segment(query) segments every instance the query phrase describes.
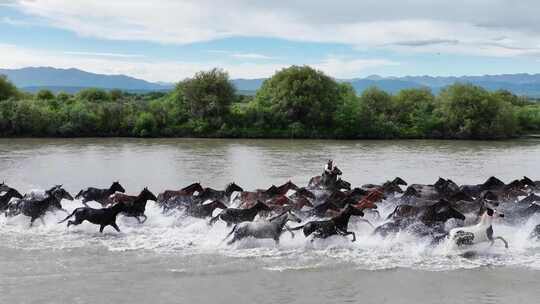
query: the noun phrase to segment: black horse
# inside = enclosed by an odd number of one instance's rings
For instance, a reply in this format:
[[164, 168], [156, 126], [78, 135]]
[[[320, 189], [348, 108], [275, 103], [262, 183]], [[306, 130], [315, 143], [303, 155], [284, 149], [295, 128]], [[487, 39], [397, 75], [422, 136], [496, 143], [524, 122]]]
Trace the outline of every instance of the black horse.
[[9, 190], [10, 188], [6, 183], [5, 185], [5, 181], [2, 181], [2, 183], [0, 183], [0, 192], [4, 192]]
[[91, 201], [95, 201], [99, 203], [103, 206], [105, 206], [110, 203], [109, 196], [117, 192], [125, 193], [125, 189], [122, 187], [118, 181], [114, 181], [108, 189], [102, 189], [91, 187], [79, 191], [79, 193], [74, 197], [77, 199], [82, 197], [82, 203], [87, 206], [87, 202]]
[[43, 223], [42, 217], [48, 210], [61, 210], [67, 213], [67, 211], [62, 208], [61, 201], [63, 199], [73, 200], [73, 197], [60, 185], [59, 185], [45, 191], [45, 197], [40, 199], [26, 199], [20, 200], [14, 204], [10, 204], [6, 212], [6, 216], [15, 216], [21, 214], [31, 217], [30, 226], [32, 226], [34, 221], [39, 217]]
[[440, 200], [440, 201], [430, 206], [421, 206], [421, 207], [409, 205], [399, 205], [394, 210], [386, 219], [397, 219], [410, 218], [418, 220], [427, 225], [442, 222], [443, 223], [452, 218], [461, 220], [465, 220], [465, 216], [451, 206], [451, 203], [445, 200]]
[[186, 209], [186, 214], [192, 216], [192, 217], [203, 218], [211, 217], [215, 209], [219, 208], [220, 209], [227, 209], [227, 206], [220, 201], [219, 200], [215, 200], [210, 203], [199, 205], [195, 205], [191, 206]]
[[[135, 197], [133, 201], [125, 202], [125, 209], [122, 214], [129, 217], [135, 217], [139, 223], [143, 223], [147, 220], [147, 216], [144, 214], [147, 201], [150, 200], [156, 201], [157, 199], [155, 195], [146, 187], [140, 192], [140, 194]], [[140, 217], [144, 218], [141, 222]]]
[[0, 196], [0, 212], [6, 210], [8, 206], [8, 204], [12, 198], [17, 198], [22, 199], [23, 197], [16, 189], [8, 187], [4, 195]]
[[210, 221], [210, 225], [214, 224], [216, 221], [220, 219], [226, 222], [229, 227], [232, 224], [236, 224], [241, 222], [252, 221], [259, 212], [266, 211], [271, 211], [271, 208], [262, 202], [258, 201], [253, 207], [245, 209], [228, 208], [220, 212], [217, 216], [213, 217]]
[[120, 230], [116, 223], [116, 218], [119, 213], [128, 211], [124, 203], [118, 203], [111, 207], [99, 209], [96, 209], [88, 207], [83, 207], [77, 208], [69, 215], [58, 223], [63, 223], [75, 215], [75, 220], [69, 220], [67, 226], [68, 227], [71, 225], [78, 225], [86, 220], [92, 223], [100, 226], [100, 233], [102, 233], [105, 227], [109, 225], [113, 227], [118, 233]]
[[203, 190], [197, 197], [201, 203], [202, 203], [208, 200], [219, 200], [225, 203], [229, 203], [231, 196], [235, 191], [242, 192], [244, 188], [242, 188], [233, 182], [226, 186], [225, 190], [217, 190], [210, 188], [204, 188]]
[[344, 236], [349, 235], [353, 235], [353, 243], [356, 239], [355, 233], [348, 230], [348, 223], [351, 216], [362, 216], [364, 215], [363, 211], [348, 204], [339, 215], [328, 220], [318, 221], [313, 221], [309, 222], [304, 225], [293, 228], [290, 230], [298, 230], [302, 229], [304, 234], [306, 237], [314, 233], [314, 238], [326, 238], [333, 235], [340, 235]]

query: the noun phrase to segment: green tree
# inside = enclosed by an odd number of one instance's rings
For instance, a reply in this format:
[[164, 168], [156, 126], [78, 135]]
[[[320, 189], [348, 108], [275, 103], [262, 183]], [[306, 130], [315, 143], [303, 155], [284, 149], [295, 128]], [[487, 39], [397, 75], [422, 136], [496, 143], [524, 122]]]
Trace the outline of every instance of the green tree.
[[78, 96], [78, 98], [84, 100], [92, 102], [109, 101], [109, 95], [105, 90], [94, 88], [90, 88], [79, 91]]
[[179, 84], [179, 88], [182, 92], [182, 96], [189, 112], [192, 117], [209, 120], [215, 125], [221, 125], [220, 118], [228, 114], [230, 105], [235, 98], [235, 88], [229, 80], [228, 74], [224, 71], [220, 69], [215, 68], [209, 71], [203, 71], [199, 72], [192, 78], [186, 79]]
[[281, 70], [265, 81], [257, 93], [253, 101], [257, 109], [261, 110], [262, 114], [260, 118], [264, 119], [266, 124], [271, 127], [292, 127], [296, 133], [304, 127], [314, 131], [313, 126], [320, 130], [332, 127], [335, 111], [343, 102], [343, 97], [340, 93], [340, 86], [334, 80], [323, 73], [308, 66], [293, 66]]
[[42, 89], [38, 91], [36, 95], [36, 99], [41, 100], [51, 100], [55, 98], [55, 96], [52, 91], [51, 91], [47, 89]]
[[19, 93], [16, 87], [9, 81], [5, 75], [0, 75], [0, 101], [5, 100], [10, 98], [14, 98], [18, 97]]
[[151, 113], [147, 112], [143, 112], [139, 114], [135, 124], [134, 130], [134, 134], [137, 136], [145, 137], [154, 136], [157, 130], [157, 125], [156, 121], [154, 117]]
[[517, 135], [518, 129], [518, 123], [513, 106], [506, 100], [496, 93], [491, 93], [480, 87], [469, 84], [454, 84], [442, 90], [438, 98], [441, 106], [440, 112], [446, 125], [447, 135], [460, 138], [495, 138], [508, 137]]
[[413, 88], [401, 90], [398, 94], [394, 96], [394, 112], [393, 121], [397, 124], [399, 131], [401, 137], [411, 137], [415, 138], [430, 137], [434, 135], [438, 126], [439, 121], [435, 115], [434, 111], [436, 106], [435, 101], [435, 97], [428, 88]]
[[360, 97], [360, 107], [359, 116], [360, 126], [359, 130], [362, 137], [371, 138], [389, 138], [396, 137], [397, 132], [397, 127], [392, 120], [394, 107], [393, 105], [392, 96], [388, 93], [376, 87], [370, 87], [364, 91]]

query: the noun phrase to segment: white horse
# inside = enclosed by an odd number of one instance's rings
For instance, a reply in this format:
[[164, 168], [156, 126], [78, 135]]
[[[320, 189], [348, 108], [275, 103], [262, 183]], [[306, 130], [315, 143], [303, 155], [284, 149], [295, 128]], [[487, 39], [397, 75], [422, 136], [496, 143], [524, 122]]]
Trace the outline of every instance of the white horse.
[[494, 236], [493, 233], [492, 223], [495, 213], [497, 213], [499, 217], [504, 217], [504, 214], [498, 212], [488, 207], [482, 216], [478, 224], [470, 226], [454, 228], [450, 230], [448, 239], [451, 243], [452, 247], [458, 247], [466, 245], [472, 245], [485, 242], [490, 242], [492, 247], [495, 240], [499, 239], [505, 244], [505, 248], [508, 248], [508, 242], [500, 236]]
[[273, 239], [277, 245], [285, 227], [290, 233], [293, 238], [294, 234], [286, 224], [289, 221], [300, 223], [301, 219], [299, 218], [290, 211], [287, 211], [269, 220], [265, 220], [256, 222], [246, 222], [235, 225], [229, 234], [224, 238], [226, 239], [234, 233], [233, 239], [227, 243], [230, 245], [237, 241], [250, 236], [259, 239]]

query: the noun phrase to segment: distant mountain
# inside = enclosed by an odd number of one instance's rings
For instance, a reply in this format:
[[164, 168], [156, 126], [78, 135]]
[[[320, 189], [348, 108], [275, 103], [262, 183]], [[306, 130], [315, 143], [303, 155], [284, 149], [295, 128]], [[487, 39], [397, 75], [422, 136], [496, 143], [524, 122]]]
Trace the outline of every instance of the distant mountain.
[[[133, 92], [164, 91], [172, 89], [175, 85], [168, 83], [155, 83], [123, 75], [107, 75], [91, 73], [76, 69], [60, 69], [48, 67], [31, 67], [19, 69], [0, 69], [0, 74], [4, 74], [18, 87], [30, 92], [34, 92], [45, 87], [54, 91], [64, 91], [73, 93], [85, 88], [92, 87], [107, 89], [115, 88]], [[376, 86], [391, 93], [395, 93], [403, 89], [428, 87], [436, 94], [443, 88], [456, 82], [469, 83], [481, 86], [489, 90], [507, 89], [518, 95], [525, 95], [536, 98], [540, 97], [540, 74], [525, 74], [512, 74], [473, 76], [447, 77], [419, 76], [391, 77], [384, 77], [377, 75], [371, 75], [365, 78], [347, 79], [337, 79], [341, 82], [349, 82], [358, 93], [371, 86]], [[260, 77], [259, 79], [233, 79], [232, 81], [240, 94], [253, 95], [261, 86], [265, 79]]]
[[56, 91], [62, 90], [71, 92], [90, 87], [108, 89], [120, 89], [128, 91], [158, 91], [170, 89], [172, 85], [154, 83], [139, 79], [123, 75], [105, 75], [92, 73], [72, 68], [70, 69], [60, 69], [49, 67], [30, 67], [19, 69], [0, 69], [0, 74], [6, 75], [17, 87], [30, 91], [38, 90], [42, 88], [47, 88]]
[[[470, 76], [452, 77], [415, 76], [395, 77], [384, 77], [376, 75], [371, 75], [365, 78], [345, 79], [337, 79], [341, 82], [347, 82], [351, 84], [357, 93], [360, 93], [369, 87], [374, 86], [391, 93], [396, 93], [403, 89], [416, 88], [430, 88], [434, 93], [438, 93], [441, 89], [456, 82], [469, 83], [480, 86], [490, 90], [506, 89], [518, 95], [524, 95], [532, 97], [540, 97], [540, 74], [505, 74], [501, 75]], [[239, 90], [254, 91], [258, 89], [265, 79], [240, 79], [238, 80], [233, 80], [233, 82]]]

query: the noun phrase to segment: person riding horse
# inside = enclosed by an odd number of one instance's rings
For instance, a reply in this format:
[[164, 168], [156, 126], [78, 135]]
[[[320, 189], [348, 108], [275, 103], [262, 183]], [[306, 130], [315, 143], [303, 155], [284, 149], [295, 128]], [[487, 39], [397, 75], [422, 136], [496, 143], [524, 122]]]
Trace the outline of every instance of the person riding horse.
[[327, 163], [321, 176], [321, 183], [324, 185], [334, 185], [337, 180], [337, 175], [333, 173], [334, 167], [333, 162], [330, 158]]

